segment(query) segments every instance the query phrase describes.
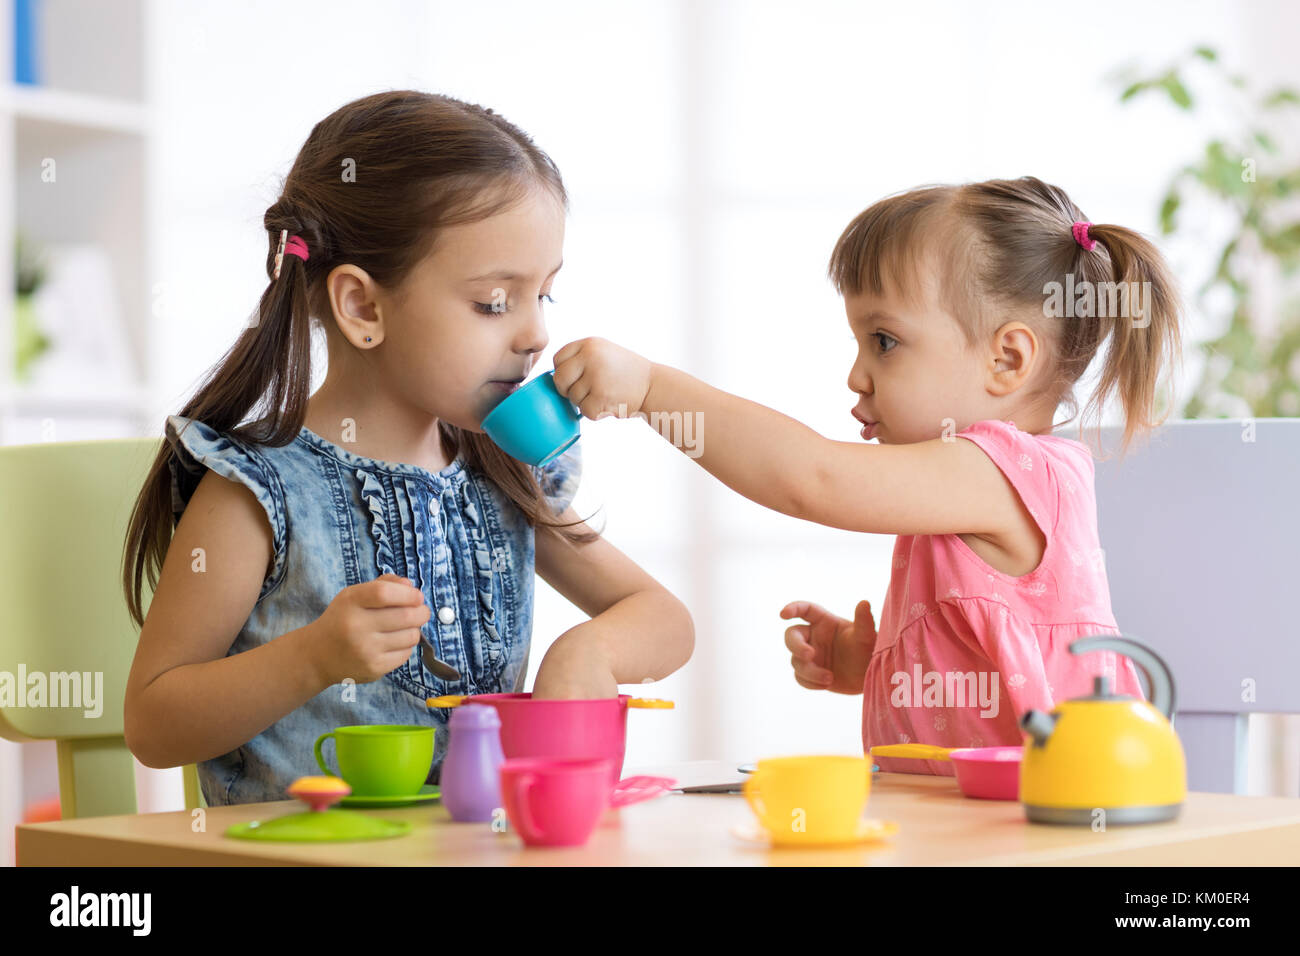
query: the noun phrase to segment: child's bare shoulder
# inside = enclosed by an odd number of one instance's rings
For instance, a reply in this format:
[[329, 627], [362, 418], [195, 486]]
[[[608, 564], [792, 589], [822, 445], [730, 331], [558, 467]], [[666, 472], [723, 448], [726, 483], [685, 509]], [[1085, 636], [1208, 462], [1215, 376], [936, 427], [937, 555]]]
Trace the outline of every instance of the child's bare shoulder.
[[249, 488], [209, 470], [202, 476], [173, 533], [140, 635], [127, 687], [127, 724], [132, 727], [132, 700], [160, 674], [176, 666], [219, 659], [227, 653], [255, 605], [273, 557], [273, 540], [268, 517]]
[[208, 542], [207, 555], [215, 546], [224, 556], [241, 558], [247, 569], [262, 568], [258, 577], [256, 594], [267, 574], [271, 573], [274, 554], [273, 532], [266, 512], [251, 489], [242, 483], [228, 479], [210, 469], [202, 476], [182, 516], [172, 540], [173, 545], [186, 543], [181, 539], [193, 539], [203, 548], [202, 540]]

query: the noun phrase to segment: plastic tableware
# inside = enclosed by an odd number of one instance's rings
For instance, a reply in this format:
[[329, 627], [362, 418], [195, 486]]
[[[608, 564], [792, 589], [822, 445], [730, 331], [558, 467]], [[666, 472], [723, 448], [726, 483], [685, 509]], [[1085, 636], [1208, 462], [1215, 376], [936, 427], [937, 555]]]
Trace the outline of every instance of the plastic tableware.
[[447, 708], [470, 704], [495, 706], [501, 721], [501, 745], [506, 758], [551, 757], [581, 759], [605, 758], [610, 761], [610, 806], [624, 806], [666, 792], [676, 781], [666, 777], [638, 777], [620, 780], [625, 754], [627, 712], [629, 708], [644, 709], [672, 709], [672, 701], [627, 696], [578, 700], [533, 700], [530, 693], [515, 694], [451, 695], [426, 699], [427, 706]]
[[1023, 746], [1003, 746], [983, 748], [966, 748], [955, 750], [950, 756], [953, 763], [959, 786], [967, 797], [1000, 800], [1019, 800], [1020, 768], [1023, 760]]
[[872, 756], [895, 757], [912, 759], [949, 760], [953, 762], [955, 776], [961, 792], [968, 797], [1012, 801], [1019, 799], [1020, 770], [1024, 754], [1024, 746], [1002, 746], [971, 748], [947, 748], [923, 744], [874, 745], [870, 750]]
[[544, 465], [564, 452], [580, 437], [580, 415], [571, 402], [559, 394], [553, 379], [553, 371], [548, 371], [528, 382], [502, 400], [483, 420], [482, 428], [495, 443], [514, 458], [536, 466]]
[[823, 847], [828, 846], [879, 841], [898, 833], [899, 826], [896, 822], [865, 818], [858, 821], [856, 832], [842, 839], [824, 840], [810, 839], [794, 843], [779, 843], [772, 838], [771, 834], [755, 821], [750, 821], [732, 826], [730, 830], [731, 834], [744, 841], [773, 847], [808, 846]]
[[408, 822], [376, 819], [350, 810], [333, 808], [329, 805], [339, 800], [351, 789], [336, 777], [307, 776], [299, 778], [286, 789], [289, 794], [307, 803], [312, 809], [305, 812], [290, 814], [264, 821], [256, 820], [233, 825], [224, 832], [227, 837], [240, 839], [295, 842], [351, 841], [389, 838], [403, 835], [411, 830]]
[[[742, 773], [749, 774], [755, 773], [757, 770], [757, 763], [746, 763], [738, 766], [737, 771]], [[873, 763], [870, 769], [872, 773], [879, 772], [880, 768]]]
[[587, 841], [608, 804], [609, 759], [583, 759], [528, 758], [505, 760], [501, 766], [501, 788], [508, 820], [528, 846], [578, 846]]
[[421, 633], [421, 655], [426, 668], [438, 678], [445, 681], [456, 681], [462, 679], [459, 671], [437, 658], [435, 650], [429, 638]]
[[[367, 797], [386, 796], [408, 797], [418, 793], [429, 777], [434, 753], [434, 730], [432, 726], [408, 725], [354, 725], [340, 727], [317, 738], [313, 748], [316, 760], [324, 774], [343, 778], [351, 787], [354, 795]], [[327, 738], [334, 738], [340, 771], [336, 774], [326, 763], [321, 749]]]
[[500, 736], [501, 720], [492, 707], [466, 707], [455, 710], [449, 722], [449, 740], [440, 775], [443, 803], [453, 820], [464, 822], [492, 820], [496, 811], [502, 804], [499, 768], [504, 759]]
[[757, 770], [744, 781], [743, 791], [752, 811], [775, 845], [853, 843], [858, 837], [861, 816], [870, 792], [870, 762], [863, 757], [832, 755], [806, 755], [763, 759], [758, 761]]
[[441, 788], [436, 785], [425, 784], [419, 791], [413, 794], [389, 796], [376, 796], [354, 795], [346, 797], [339, 801], [339, 807], [350, 807], [387, 808], [421, 804], [439, 800], [441, 796]]
[[286, 790], [289, 795], [307, 803], [311, 810], [319, 812], [324, 810], [352, 792], [350, 786], [339, 778], [331, 776], [303, 776], [294, 781]]

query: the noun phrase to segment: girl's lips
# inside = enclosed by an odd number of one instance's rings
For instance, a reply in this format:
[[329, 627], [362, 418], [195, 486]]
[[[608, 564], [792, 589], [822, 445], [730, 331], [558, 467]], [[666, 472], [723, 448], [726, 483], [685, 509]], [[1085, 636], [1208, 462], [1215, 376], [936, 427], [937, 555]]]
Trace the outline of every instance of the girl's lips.
[[508, 394], [518, 389], [522, 383], [511, 381], [493, 381], [488, 384]]
[[878, 423], [867, 419], [855, 407], [850, 410], [854, 418], [860, 422], [863, 426], [860, 433], [864, 440], [870, 440], [873, 436]]

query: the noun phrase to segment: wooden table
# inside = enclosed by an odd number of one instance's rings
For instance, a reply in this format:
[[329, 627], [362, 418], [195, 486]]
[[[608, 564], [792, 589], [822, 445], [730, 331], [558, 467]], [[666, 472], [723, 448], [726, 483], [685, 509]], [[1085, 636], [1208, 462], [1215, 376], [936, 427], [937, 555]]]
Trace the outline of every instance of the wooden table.
[[[94, 818], [17, 826], [18, 865], [368, 865], [1044, 865], [1295, 865], [1300, 859], [1300, 799], [1191, 793], [1178, 821], [1093, 832], [1090, 828], [1029, 824], [1019, 803], [970, 799], [961, 796], [952, 778], [878, 772], [874, 777], [867, 816], [899, 822], [900, 832], [883, 842], [831, 849], [773, 849], [744, 841], [730, 832], [734, 825], [750, 825], [754, 819], [741, 795], [672, 793], [608, 813], [584, 848], [525, 848], [516, 832], [494, 832], [489, 824], [455, 824], [441, 804], [363, 812], [412, 823], [411, 834], [396, 839], [350, 843], [293, 844], [237, 840], [222, 836], [230, 824], [297, 811], [303, 805], [294, 800], [206, 809], [205, 831], [192, 832], [192, 811]], [[625, 770], [625, 774], [650, 773], [674, 776], [682, 786], [743, 780], [735, 761], [702, 761]]]

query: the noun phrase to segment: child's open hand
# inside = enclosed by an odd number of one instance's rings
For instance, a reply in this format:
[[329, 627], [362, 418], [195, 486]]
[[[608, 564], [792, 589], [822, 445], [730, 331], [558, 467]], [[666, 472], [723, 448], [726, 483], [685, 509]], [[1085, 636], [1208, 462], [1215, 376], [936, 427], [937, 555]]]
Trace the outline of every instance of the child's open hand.
[[420, 638], [420, 629], [430, 618], [432, 612], [421, 591], [404, 578], [394, 574], [385, 574], [378, 578], [341, 589], [313, 626], [319, 632], [314, 647], [318, 673], [328, 686], [350, 677], [358, 684], [376, 680], [406, 662]]
[[869, 601], [863, 600], [857, 604], [854, 621], [843, 619], [810, 602], [793, 602], [781, 609], [780, 616], [785, 619], [800, 617], [809, 623], [790, 626], [785, 632], [785, 643], [792, 653], [791, 660], [798, 684], [811, 689], [825, 689], [840, 693], [862, 694], [867, 667], [876, 641], [876, 632]]
[[583, 415], [594, 420], [610, 415], [625, 417], [641, 412], [650, 388], [653, 363], [646, 359], [605, 339], [593, 337], [570, 342], [555, 354], [554, 381], [558, 392], [578, 407]]

